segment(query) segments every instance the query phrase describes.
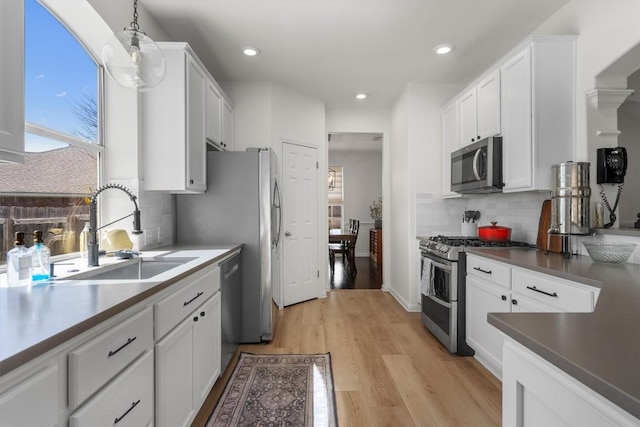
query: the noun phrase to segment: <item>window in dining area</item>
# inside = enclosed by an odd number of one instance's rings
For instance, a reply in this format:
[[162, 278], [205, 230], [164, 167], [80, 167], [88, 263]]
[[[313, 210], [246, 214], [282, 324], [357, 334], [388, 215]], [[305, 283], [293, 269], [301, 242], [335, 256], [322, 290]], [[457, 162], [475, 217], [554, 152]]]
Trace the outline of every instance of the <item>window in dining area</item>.
[[340, 166], [330, 166], [328, 169], [328, 229], [343, 229], [343, 168]]

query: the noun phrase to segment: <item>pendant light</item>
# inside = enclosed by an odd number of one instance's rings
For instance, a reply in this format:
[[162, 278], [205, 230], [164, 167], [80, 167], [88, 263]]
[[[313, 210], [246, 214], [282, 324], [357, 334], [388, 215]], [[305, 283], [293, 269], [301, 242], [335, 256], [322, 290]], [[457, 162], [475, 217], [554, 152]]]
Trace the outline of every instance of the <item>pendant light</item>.
[[102, 51], [102, 60], [109, 76], [122, 86], [140, 91], [147, 91], [161, 83], [164, 78], [166, 70], [165, 59], [161, 51], [154, 41], [143, 32], [139, 30], [137, 6], [138, 0], [134, 0], [133, 7], [133, 19], [129, 27], [125, 27], [122, 32], [117, 33], [109, 38]]

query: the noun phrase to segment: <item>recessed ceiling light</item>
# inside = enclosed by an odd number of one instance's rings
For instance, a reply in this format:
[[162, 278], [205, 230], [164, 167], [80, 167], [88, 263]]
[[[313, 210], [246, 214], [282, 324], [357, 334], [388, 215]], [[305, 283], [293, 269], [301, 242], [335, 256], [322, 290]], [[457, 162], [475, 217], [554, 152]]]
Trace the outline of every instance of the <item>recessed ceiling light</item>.
[[355, 95], [356, 98], [360, 100], [363, 100], [367, 98], [368, 96], [368, 94], [364, 93], [359, 93]]
[[256, 56], [260, 53], [260, 49], [253, 47], [244, 47], [243, 49], [243, 53], [247, 56]]
[[447, 54], [451, 52], [455, 49], [455, 46], [451, 44], [440, 44], [434, 48], [434, 51], [438, 54], [442, 55]]

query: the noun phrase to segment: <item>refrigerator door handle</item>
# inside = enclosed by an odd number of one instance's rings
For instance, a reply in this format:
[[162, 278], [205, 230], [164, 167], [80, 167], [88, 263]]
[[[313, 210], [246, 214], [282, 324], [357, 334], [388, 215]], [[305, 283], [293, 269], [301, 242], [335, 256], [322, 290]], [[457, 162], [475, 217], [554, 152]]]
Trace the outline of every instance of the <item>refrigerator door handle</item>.
[[277, 248], [280, 242], [280, 236], [282, 228], [282, 210], [281, 197], [277, 179], [276, 178], [274, 185], [274, 207], [277, 213], [278, 219], [276, 223], [278, 228], [277, 228], [273, 242], [274, 247]]

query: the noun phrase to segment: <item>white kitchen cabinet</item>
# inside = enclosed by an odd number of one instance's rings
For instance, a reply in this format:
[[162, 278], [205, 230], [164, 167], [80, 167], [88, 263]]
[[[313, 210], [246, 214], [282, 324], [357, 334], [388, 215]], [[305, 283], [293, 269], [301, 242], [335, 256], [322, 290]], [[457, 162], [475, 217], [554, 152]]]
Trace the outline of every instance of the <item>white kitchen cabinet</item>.
[[178, 284], [179, 289], [156, 303], [155, 307], [156, 339], [160, 339], [155, 346], [156, 360], [156, 426], [176, 426], [189, 425], [220, 374], [221, 342], [220, 269], [216, 266], [203, 269], [188, 278], [189, 283], [185, 285]]
[[223, 97], [220, 90], [212, 80], [207, 80], [207, 91], [206, 95], [207, 107], [206, 118], [207, 116], [206, 137], [207, 141], [216, 145], [219, 145], [222, 141], [222, 111]]
[[551, 190], [551, 165], [573, 160], [575, 156], [575, 128], [576, 38], [572, 36], [555, 36], [553, 37], [534, 37], [507, 59], [501, 67], [501, 97], [503, 152], [503, 175], [504, 185], [503, 192], [512, 192], [538, 190]]
[[487, 321], [487, 313], [518, 312], [593, 312], [599, 293], [599, 289], [586, 285], [500, 262], [474, 255], [468, 253], [466, 272], [466, 323], [467, 343], [475, 350], [477, 359], [497, 377], [501, 378], [502, 362], [503, 335]]
[[79, 347], [72, 350], [68, 355], [69, 385], [69, 403], [71, 408], [75, 408], [96, 391], [113, 378], [117, 374], [129, 365], [148, 348], [153, 347], [153, 314], [150, 306], [144, 310], [123, 321]]
[[0, 44], [0, 56], [2, 60], [2, 70], [0, 74], [0, 162], [24, 162], [24, 132], [25, 128], [24, 103], [24, 5], [22, 0], [3, 0], [0, 4], [0, 30], [3, 34], [0, 39], [8, 41]]
[[223, 99], [222, 120], [223, 137], [222, 142], [222, 146], [225, 150], [230, 151], [234, 151], [234, 115], [233, 108], [229, 102], [225, 99]]
[[463, 147], [478, 141], [480, 139], [496, 135], [500, 133], [500, 119], [501, 115], [500, 104], [500, 70], [498, 69], [483, 78], [474, 86], [462, 94], [459, 100], [460, 106], [460, 146]]
[[189, 425], [220, 374], [220, 294], [219, 292], [198, 308], [156, 345], [156, 426], [184, 426]]
[[143, 106], [142, 110], [144, 148], [144, 173], [145, 189], [152, 191], [167, 191], [175, 193], [203, 193], [206, 189], [206, 102], [208, 73], [189, 46], [184, 43], [158, 43], [165, 57], [167, 70], [166, 75], [162, 83], [142, 96]]
[[502, 353], [503, 339], [501, 333], [487, 322], [487, 313], [511, 312], [511, 291], [481, 279], [468, 275], [466, 282], [466, 323], [467, 343], [476, 351], [476, 358], [496, 376], [500, 378], [502, 359]]
[[459, 123], [459, 104], [456, 99], [448, 105], [444, 107], [441, 113], [442, 145], [442, 162], [443, 168], [442, 183], [442, 193], [443, 197], [460, 197], [460, 194], [451, 191], [451, 153], [455, 151], [459, 148], [459, 134], [460, 130]]
[[153, 351], [148, 351], [74, 413], [70, 416], [69, 423], [70, 427], [118, 425], [123, 427], [152, 426], [154, 414], [154, 392]]
[[58, 426], [58, 410], [61, 403], [58, 379], [58, 365], [52, 364], [41, 369], [13, 387], [0, 394], [0, 425], [16, 427], [23, 426]]
[[603, 426], [640, 425], [640, 420], [618, 407], [537, 355], [510, 339], [506, 339], [504, 346], [504, 366], [502, 382], [503, 398], [502, 425], [522, 427], [537, 426]]

